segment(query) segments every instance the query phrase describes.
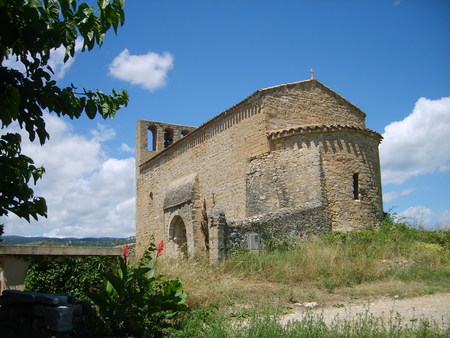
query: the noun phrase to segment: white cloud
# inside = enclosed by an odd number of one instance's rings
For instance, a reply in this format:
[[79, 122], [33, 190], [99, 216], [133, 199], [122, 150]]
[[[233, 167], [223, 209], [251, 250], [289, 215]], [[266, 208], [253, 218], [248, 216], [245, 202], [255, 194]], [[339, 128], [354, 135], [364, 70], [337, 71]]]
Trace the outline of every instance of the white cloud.
[[431, 209], [425, 206], [420, 205], [418, 206], [411, 207], [395, 215], [395, 220], [406, 223], [413, 227], [426, 229], [433, 230], [443, 230], [450, 231], [450, 211], [445, 209], [442, 213], [437, 213]]
[[[68, 69], [70, 68], [75, 60], [75, 56], [72, 58], [71, 56], [64, 64], [65, 49], [62, 45], [58, 48], [52, 50], [50, 58], [48, 64], [53, 70], [55, 79], [59, 79], [63, 78]], [[81, 50], [83, 44], [83, 40], [77, 37], [75, 45], [75, 53]]]
[[417, 189], [413, 188], [408, 188], [410, 189], [405, 189], [401, 191], [396, 191], [385, 193], [383, 195], [383, 201], [386, 202], [390, 202], [398, 198], [399, 197], [407, 195], [415, 191]]
[[3, 60], [2, 65], [2, 66], [13, 69], [17, 70], [22, 73], [25, 73], [26, 70], [24, 64], [20, 61], [18, 60], [16, 55], [10, 55], [7, 59]]
[[115, 138], [116, 134], [115, 130], [107, 126], [97, 123], [97, 129], [91, 130], [90, 132], [93, 137], [96, 141], [102, 142], [110, 140]]
[[132, 83], [130, 84], [139, 85], [148, 90], [153, 91], [166, 85], [167, 74], [169, 70], [173, 68], [174, 57], [169, 53], [159, 54], [152, 52], [142, 55], [133, 55], [129, 54], [129, 50], [125, 49], [113, 60], [109, 67], [110, 74], [114, 77]]
[[[44, 165], [46, 173], [35, 189], [36, 195], [45, 197], [48, 205], [48, 219], [40, 218], [39, 222], [29, 223], [13, 215], [7, 218], [0, 219], [0, 223], [5, 223], [5, 234], [27, 235], [40, 234], [59, 237], [116, 236], [127, 236], [135, 234], [134, 207], [134, 171], [135, 161], [133, 157], [122, 159], [108, 157], [104, 150], [105, 146], [103, 142], [114, 137], [116, 133], [111, 128], [100, 125], [91, 133], [93, 137], [88, 137], [74, 133], [70, 125], [63, 120], [53, 115], [45, 114], [46, 127], [51, 136], [44, 146], [27, 141], [23, 142], [22, 149], [23, 153], [33, 158], [37, 165]], [[23, 133], [23, 139], [28, 140]]]
[[411, 225], [415, 227], [430, 227], [431, 219], [432, 221], [433, 211], [425, 206], [415, 206], [407, 209], [397, 214], [395, 218], [399, 221], [404, 221]]
[[384, 139], [380, 147], [380, 152], [382, 167], [383, 184], [391, 183], [400, 184], [415, 176], [438, 171], [450, 171], [450, 96], [436, 100], [430, 100], [425, 98], [421, 98], [417, 101], [412, 113], [401, 121], [391, 123], [386, 127], [383, 135]]
[[122, 143], [120, 149], [125, 152], [133, 153], [134, 155], [135, 151], [135, 148], [131, 147], [127, 144], [126, 143]]
[[[62, 79], [67, 71], [72, 65], [75, 60], [75, 56], [72, 58], [71, 56], [64, 64], [65, 49], [64, 45], [57, 48], [51, 50], [49, 60], [47, 64], [51, 67], [54, 73], [53, 77], [57, 80]], [[25, 73], [25, 67], [21, 61], [17, 60], [16, 55], [12, 55], [3, 61], [2, 65], [11, 68], [15, 69], [21, 72], [21, 73]], [[77, 37], [75, 45], [75, 53], [81, 50], [83, 44], [83, 40]]]
[[450, 231], [450, 212], [449, 210], [445, 210], [439, 217], [436, 228], [441, 230]]

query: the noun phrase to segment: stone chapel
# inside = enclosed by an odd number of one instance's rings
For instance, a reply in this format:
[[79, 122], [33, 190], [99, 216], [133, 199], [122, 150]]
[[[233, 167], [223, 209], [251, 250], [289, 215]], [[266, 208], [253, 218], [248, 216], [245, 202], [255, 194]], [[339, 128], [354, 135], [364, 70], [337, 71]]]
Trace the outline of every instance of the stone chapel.
[[137, 123], [136, 142], [136, 254], [141, 256], [152, 240], [164, 240], [166, 246], [164, 255], [172, 257], [187, 257], [208, 251], [211, 261], [216, 261], [239, 247], [257, 251], [264, 239], [295, 239], [305, 235], [334, 231], [349, 231], [380, 223], [383, 213], [378, 145], [382, 138], [378, 133], [366, 128], [364, 112], [313, 77], [309, 80], [275, 86], [258, 90], [242, 101], [197, 127], [142, 120]]

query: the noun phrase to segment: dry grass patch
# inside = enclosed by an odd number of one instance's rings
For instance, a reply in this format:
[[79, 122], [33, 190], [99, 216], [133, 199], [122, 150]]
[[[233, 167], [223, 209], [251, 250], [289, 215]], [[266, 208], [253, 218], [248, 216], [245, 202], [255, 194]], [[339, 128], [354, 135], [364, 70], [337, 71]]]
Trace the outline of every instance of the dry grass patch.
[[188, 295], [189, 305], [195, 307], [212, 305], [223, 306], [241, 304], [275, 304], [295, 302], [316, 301], [323, 302], [340, 298], [360, 298], [391, 295], [412, 296], [423, 294], [448, 291], [448, 281], [450, 277], [450, 232], [433, 232], [412, 229], [403, 224], [397, 224], [388, 220], [384, 222], [380, 228], [349, 233], [331, 233], [318, 237], [312, 237], [289, 246], [270, 246], [271, 250], [262, 251], [258, 254], [246, 253], [233, 255], [221, 263], [210, 265], [206, 259], [174, 260], [159, 261], [159, 272], [170, 277], [180, 277]]

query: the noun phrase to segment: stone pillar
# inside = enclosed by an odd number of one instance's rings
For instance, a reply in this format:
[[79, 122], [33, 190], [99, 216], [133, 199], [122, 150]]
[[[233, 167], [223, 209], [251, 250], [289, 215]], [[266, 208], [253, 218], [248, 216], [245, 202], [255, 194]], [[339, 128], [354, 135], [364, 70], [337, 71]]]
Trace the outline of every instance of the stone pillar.
[[211, 263], [215, 263], [225, 258], [226, 254], [227, 230], [227, 225], [225, 215], [223, 211], [217, 208], [213, 208], [211, 212], [211, 216], [209, 218], [209, 254]]
[[157, 128], [156, 137], [156, 151], [160, 151], [164, 150], [164, 129], [162, 126], [158, 126]]
[[173, 139], [173, 143], [177, 142], [181, 137], [181, 133], [180, 129], [174, 129]]
[[148, 150], [148, 125], [147, 121], [139, 120], [136, 126], [136, 161], [138, 165], [142, 163]]

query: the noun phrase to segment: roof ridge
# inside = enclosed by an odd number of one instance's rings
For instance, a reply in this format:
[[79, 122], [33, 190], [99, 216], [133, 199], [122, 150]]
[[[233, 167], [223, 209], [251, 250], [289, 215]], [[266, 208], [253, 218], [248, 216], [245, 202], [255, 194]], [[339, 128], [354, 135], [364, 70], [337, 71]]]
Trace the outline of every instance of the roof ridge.
[[214, 116], [197, 127], [197, 129], [198, 129], [209, 123], [214, 120], [226, 115], [231, 111], [245, 102], [250, 99], [257, 94], [264, 91], [272, 89], [279, 88], [286, 86], [299, 84], [308, 82], [315, 81], [322, 84], [325, 87], [332, 91], [332, 90], [327, 87], [321, 83], [321, 82], [314, 78], [315, 79], [310, 79], [294, 82], [282, 84], [277, 85], [269, 87], [259, 89], [255, 91], [237, 103], [218, 114]]
[[299, 84], [302, 83], [314, 81], [319, 82], [316, 78], [312, 78], [314, 79], [310, 79], [293, 82], [281, 84], [264, 88], [262, 88], [256, 91], [256, 92], [263, 91], [271, 89], [273, 89], [286, 86]]

